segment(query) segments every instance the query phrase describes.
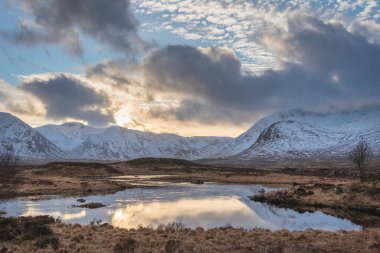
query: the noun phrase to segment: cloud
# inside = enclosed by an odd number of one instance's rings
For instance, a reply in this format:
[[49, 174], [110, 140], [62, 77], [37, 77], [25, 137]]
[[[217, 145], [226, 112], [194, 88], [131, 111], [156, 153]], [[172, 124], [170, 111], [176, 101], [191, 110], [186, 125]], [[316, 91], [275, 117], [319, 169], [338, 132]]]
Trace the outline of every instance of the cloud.
[[98, 80], [102, 82], [105, 82], [116, 87], [121, 88], [127, 88], [127, 86], [131, 84], [131, 82], [128, 77], [128, 71], [129, 63], [125, 62], [121, 60], [107, 60], [94, 65], [89, 67], [85, 71], [85, 75], [89, 78], [94, 80]]
[[4, 111], [8, 111], [15, 114], [23, 116], [29, 116], [33, 115], [36, 116], [40, 116], [44, 115], [44, 110], [39, 100], [32, 97], [27, 93], [11, 85], [0, 79], [0, 110]]
[[33, 95], [41, 100], [46, 110], [46, 117], [57, 120], [68, 118], [87, 121], [90, 125], [101, 126], [107, 125], [114, 122], [114, 117], [112, 112], [108, 109], [110, 106], [110, 101], [108, 97], [105, 93], [97, 91], [92, 88], [79, 79], [69, 75], [61, 74], [49, 74], [46, 78], [30, 77], [24, 80], [22, 84], [21, 89]]
[[33, 45], [38, 43], [57, 44], [61, 44], [71, 53], [80, 55], [83, 54], [83, 46], [81, 40], [81, 34], [88, 35], [116, 50], [125, 53], [130, 53], [144, 44], [137, 34], [137, 23], [130, 9], [130, 0], [113, 0], [112, 2], [101, 0], [29, 0], [12, 0], [13, 3], [19, 5], [32, 16], [32, 19], [27, 19], [21, 20], [17, 31], [5, 32], [4, 34], [15, 42], [27, 45]]
[[367, 20], [365, 21], [360, 21], [352, 22], [349, 27], [350, 31], [355, 32], [353, 33], [359, 34], [365, 37], [370, 41], [368, 42], [380, 44], [380, 24], [372, 20]]
[[159, 118], [166, 120], [170, 120], [191, 122], [191, 121], [200, 122], [204, 124], [213, 125], [220, 123], [224, 123], [237, 122], [247, 121], [251, 122], [253, 116], [249, 113], [222, 107], [216, 107], [206, 101], [197, 100], [191, 99], [184, 99], [176, 106], [163, 107], [159, 106], [154, 106], [150, 107], [146, 114], [148, 117]]
[[353, 21], [365, 22], [369, 20], [379, 23], [380, 19], [379, 13], [380, 7], [378, 1], [343, 1], [339, 0], [319, 1], [295, 0], [290, 1], [278, 0], [274, 1], [222, 0], [217, 1], [201, 0], [185, 0], [181, 1], [171, 0], [136, 0], [137, 12], [149, 17], [142, 24], [143, 30], [155, 32], [167, 31], [189, 40], [201, 40], [203, 45], [232, 48], [240, 57], [244, 69], [257, 73], [267, 69], [274, 68], [278, 69], [276, 54], [267, 48], [262, 46], [257, 40], [261, 33], [273, 28], [286, 29], [286, 21], [289, 16], [303, 14], [314, 15], [325, 21], [337, 20], [342, 21], [347, 21], [347, 27]]
[[[331, 107], [349, 107], [366, 105], [378, 102], [380, 95], [380, 72], [376, 70], [380, 64], [380, 46], [372, 43], [360, 35], [349, 32], [342, 25], [335, 23], [326, 23], [315, 18], [300, 16], [288, 21], [287, 33], [280, 33], [266, 39], [279, 44], [285, 59], [280, 70], [268, 70], [261, 74], [255, 75], [244, 74], [241, 63], [235, 55], [229, 50], [222, 48], [201, 49], [183, 45], [168, 46], [154, 51], [143, 60], [142, 68], [146, 77], [146, 89], [151, 90], [178, 94], [187, 100], [180, 105], [169, 108], [162, 108], [161, 114], [156, 107], [151, 115], [161, 116], [165, 112], [175, 115], [178, 120], [197, 117], [197, 121], [208, 121], [204, 117], [207, 106], [199, 107], [199, 101], [210, 105], [209, 116], [216, 108], [233, 110], [246, 118], [247, 113], [252, 115], [264, 111], [271, 111], [301, 107], [311, 109]], [[237, 123], [245, 118], [231, 114], [230, 120]]]

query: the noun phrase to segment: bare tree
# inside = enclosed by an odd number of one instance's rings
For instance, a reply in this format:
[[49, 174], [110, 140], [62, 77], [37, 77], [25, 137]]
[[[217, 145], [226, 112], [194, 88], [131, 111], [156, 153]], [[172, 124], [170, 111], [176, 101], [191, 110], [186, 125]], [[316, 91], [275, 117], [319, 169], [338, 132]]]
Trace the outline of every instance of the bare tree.
[[360, 175], [360, 178], [363, 179], [365, 167], [365, 163], [371, 153], [371, 149], [369, 145], [365, 140], [361, 139], [350, 151], [348, 155], [348, 158], [358, 167]]
[[8, 179], [13, 177], [16, 173], [16, 167], [18, 166], [19, 162], [19, 157], [15, 155], [12, 149], [7, 149], [5, 153], [1, 154], [0, 155], [0, 180]]

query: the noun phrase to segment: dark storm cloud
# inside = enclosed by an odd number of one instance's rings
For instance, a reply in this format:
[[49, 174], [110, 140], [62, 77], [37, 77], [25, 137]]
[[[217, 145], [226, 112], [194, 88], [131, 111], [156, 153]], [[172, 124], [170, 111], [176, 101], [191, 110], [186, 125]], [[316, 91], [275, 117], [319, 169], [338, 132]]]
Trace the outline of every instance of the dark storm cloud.
[[86, 69], [85, 73], [86, 77], [91, 78], [97, 78], [101, 79], [106, 78], [113, 81], [112, 82], [112, 83], [118, 85], [119, 87], [129, 85], [130, 83], [129, 79], [126, 77], [127, 75], [126, 67], [128, 64], [122, 61], [111, 60], [107, 60], [109, 61], [102, 62], [92, 66]]
[[13, 0], [17, 4], [22, 4], [28, 12], [32, 15], [34, 24], [24, 22], [20, 22], [18, 31], [14, 32], [6, 32], [6, 36], [16, 42], [31, 45], [38, 43], [59, 44], [63, 44], [68, 51], [75, 54], [82, 54], [83, 50], [80, 38], [81, 33], [89, 35], [116, 50], [127, 53], [128, 52], [142, 46], [142, 42], [137, 34], [136, 28], [138, 24], [130, 10], [130, 1], [128, 0], [67, 0]]
[[[155, 51], [145, 58], [143, 66], [147, 80], [146, 84], [148, 89], [179, 93], [190, 99], [207, 101], [214, 108], [228, 108], [232, 110], [249, 112], [253, 114], [257, 111], [286, 109], [299, 107], [308, 108], [323, 108], [331, 106], [346, 107], [358, 106], [377, 102], [380, 95], [380, 49], [379, 45], [369, 43], [365, 37], [348, 32], [342, 25], [324, 23], [318, 19], [307, 17], [299, 17], [289, 21], [289, 33], [272, 39], [277, 43], [281, 43], [287, 56], [293, 62], [284, 62], [282, 70], [269, 70], [260, 75], [250, 75], [242, 74], [241, 63], [235, 56], [222, 49], [213, 49], [209, 52], [205, 52], [196, 48], [188, 46], [168, 46]], [[194, 116], [194, 105], [188, 102], [180, 105], [180, 107], [164, 111], [182, 115], [177, 119], [186, 119], [185, 115]], [[237, 121], [236, 117], [231, 117], [231, 121]]]
[[96, 91], [84, 85], [81, 81], [69, 76], [62, 74], [54, 76], [47, 80], [35, 80], [22, 83], [22, 89], [32, 94], [41, 100], [44, 105], [47, 112], [47, 117], [54, 119], [74, 118], [75, 119], [87, 121], [91, 125], [100, 126], [107, 125], [114, 122], [113, 113], [106, 109], [110, 106], [109, 98], [104, 94]]

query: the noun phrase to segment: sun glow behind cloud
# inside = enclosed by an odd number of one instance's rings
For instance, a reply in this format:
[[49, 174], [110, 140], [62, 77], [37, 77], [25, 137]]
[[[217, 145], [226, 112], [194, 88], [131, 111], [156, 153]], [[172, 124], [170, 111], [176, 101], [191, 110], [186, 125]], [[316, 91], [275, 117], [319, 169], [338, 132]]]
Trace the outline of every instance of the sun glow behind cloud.
[[128, 107], [124, 106], [122, 106], [115, 114], [115, 118], [116, 124], [123, 127], [127, 127], [128, 125], [131, 121], [131, 116]]

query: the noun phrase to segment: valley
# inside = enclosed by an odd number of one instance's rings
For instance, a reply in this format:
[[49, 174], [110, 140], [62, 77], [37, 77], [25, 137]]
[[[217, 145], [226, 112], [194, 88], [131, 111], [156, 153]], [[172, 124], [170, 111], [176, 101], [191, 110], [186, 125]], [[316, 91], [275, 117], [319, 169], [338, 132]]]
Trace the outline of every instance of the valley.
[[[0, 182], [0, 223], [8, 234], [15, 237], [0, 240], [0, 250], [14, 252], [73, 252], [107, 252], [106, 248], [118, 252], [216, 252], [279, 252], [311, 251], [320, 252], [377, 252], [379, 248], [380, 207], [379, 188], [380, 176], [379, 141], [380, 109], [372, 109], [367, 111], [338, 112], [322, 114], [296, 110], [275, 113], [258, 121], [254, 126], [236, 138], [218, 137], [182, 137], [177, 135], [142, 132], [119, 127], [96, 128], [73, 122], [60, 125], [49, 125], [33, 128], [10, 114], [0, 114], [0, 150], [19, 161], [12, 172]], [[359, 140], [367, 141], [372, 151], [363, 176], [346, 155]], [[27, 230], [27, 224], [35, 224], [50, 233], [20, 238], [13, 229]], [[238, 243], [222, 241], [237, 237]]]
[[[53, 214], [60, 210], [60, 220], [44, 225], [50, 228], [53, 237], [60, 241], [58, 246], [47, 236], [39, 236], [34, 240], [17, 239], [21, 244], [13, 240], [2, 242], [3, 248], [12, 249], [16, 252], [35, 250], [43, 252], [51, 252], [56, 246], [59, 251], [76, 251], [105, 252], [105, 249], [130, 248], [139, 253], [148, 250], [168, 252], [168, 248], [188, 252], [230, 251], [241, 252], [279, 252], [280, 248], [286, 252], [304, 250], [346, 252], [377, 252], [379, 246], [380, 200], [377, 193], [379, 176], [378, 165], [380, 161], [375, 161], [371, 164], [368, 182], [360, 183], [356, 174], [356, 168], [349, 164], [335, 163], [305, 163], [252, 165], [239, 168], [212, 164], [202, 164], [177, 159], [144, 158], [123, 162], [107, 163], [68, 163], [56, 162], [43, 165], [21, 166], [13, 179], [0, 185], [1, 193], [16, 191], [10, 197], [17, 197], [32, 205], [26, 209], [29, 215], [40, 215], [45, 214], [42, 203], [57, 203], [61, 209], [47, 209], [49, 214]], [[155, 206], [148, 206], [149, 191], [156, 194], [177, 184], [181, 187], [189, 187], [194, 190], [200, 187], [202, 195], [211, 190], [212, 198], [206, 201], [208, 209], [204, 210], [216, 219], [226, 207], [230, 208], [236, 205], [235, 201], [227, 202], [225, 207], [214, 198], [219, 195], [216, 187], [252, 187], [257, 186], [257, 190], [266, 189], [264, 193], [258, 193], [250, 200], [251, 190], [240, 193], [247, 206], [253, 205], [254, 212], [262, 218], [270, 214], [274, 216], [269, 219], [272, 224], [293, 224], [292, 220], [300, 226], [296, 231], [258, 228], [240, 229], [235, 223], [241, 214], [238, 208], [231, 216], [223, 216], [220, 227], [202, 228], [187, 228], [185, 212], [180, 212], [177, 221], [174, 214], [166, 215], [170, 209], [174, 212], [172, 199], [167, 202], [163, 199], [155, 204], [162, 203], [161, 208], [170, 208], [164, 213], [158, 212], [148, 213]], [[324, 229], [316, 229], [298, 230], [306, 224], [318, 228], [323, 220], [332, 227], [341, 223], [328, 219], [337, 219], [364, 227], [362, 231], [343, 231], [329, 232]], [[135, 196], [137, 201], [142, 198], [147, 206], [142, 209], [131, 202], [125, 207], [110, 202], [114, 193], [118, 200]], [[106, 206], [95, 209], [64, 207], [77, 203], [76, 199], [90, 203], [98, 202]], [[2, 196], [0, 203], [9, 208], [9, 216], [13, 211], [22, 210], [21, 201], [14, 210], [9, 201], [15, 201]], [[100, 213], [120, 213], [117, 208], [122, 208], [122, 212], [129, 217], [117, 216], [110, 220]], [[142, 222], [151, 216], [163, 226], [153, 227]], [[194, 202], [189, 202], [193, 209], [201, 208], [202, 199], [197, 197]], [[181, 193], [179, 199], [181, 208], [186, 208], [187, 198]], [[211, 203], [223, 208], [213, 215]], [[238, 243], [222, 243], [235, 237]], [[321, 211], [332, 218], [320, 219]], [[81, 221], [84, 214], [90, 216], [79, 224], [74, 224]], [[264, 202], [264, 209], [259, 208], [259, 202]], [[27, 218], [31, 222], [41, 216]], [[364, 207], [360, 210], [356, 210], [354, 205]], [[46, 241], [43, 245], [39, 242], [43, 237]], [[161, 196], [171, 196], [170, 191]], [[244, 217], [241, 224], [248, 224]], [[128, 226], [135, 219], [134, 227]], [[138, 216], [128, 214], [131, 210]], [[195, 240], [203, 244], [190, 243]], [[23, 222], [17, 219], [11, 222]], [[318, 236], [318, 240], [309, 240]], [[195, 216], [190, 216], [193, 223]], [[282, 215], [286, 215], [275, 223]], [[173, 218], [175, 223], [169, 224]]]

